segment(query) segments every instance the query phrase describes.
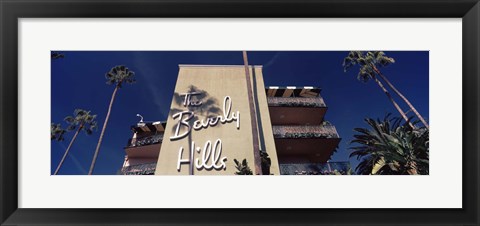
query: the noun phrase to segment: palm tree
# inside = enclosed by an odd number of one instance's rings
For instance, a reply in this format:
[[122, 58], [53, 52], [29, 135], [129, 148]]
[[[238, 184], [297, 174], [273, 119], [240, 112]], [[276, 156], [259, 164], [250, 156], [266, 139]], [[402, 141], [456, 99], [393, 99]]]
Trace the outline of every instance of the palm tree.
[[[243, 57], [245, 69], [245, 73], [247, 86], [247, 90], [251, 120], [253, 143], [254, 158], [255, 170], [256, 174], [262, 174], [262, 169], [260, 153], [259, 146], [258, 133], [256, 113], [256, 108], [255, 110], [253, 95], [249, 69], [248, 62], [247, 52], [243, 50]], [[255, 70], [254, 67], [253, 70]]]
[[106, 117], [101, 132], [99, 140], [97, 144], [93, 159], [90, 167], [88, 175], [92, 175], [96, 161], [98, 154], [103, 138], [104, 134], [109, 118], [111, 111], [112, 106], [117, 92], [119, 88], [121, 88], [124, 83], [131, 84], [135, 82], [135, 77], [134, 79], [135, 72], [131, 71], [126, 67], [122, 65], [113, 67], [110, 71], [106, 73], [105, 77], [107, 80], [106, 84], [110, 85], [115, 84], [115, 87], [111, 98]]
[[64, 140], [64, 137], [63, 137], [66, 132], [66, 130], [62, 128], [61, 124], [59, 124], [51, 123], [51, 140], [62, 141]]
[[364, 56], [363, 52], [357, 51], [351, 51], [348, 56], [344, 58], [343, 66], [345, 73], [348, 69], [356, 64], [359, 64], [360, 68], [359, 72], [357, 76], [357, 79], [363, 82], [368, 82], [371, 78], [375, 81], [395, 107], [405, 121], [409, 122], [410, 127], [411, 125], [412, 129], [414, 124], [410, 123], [406, 114], [397, 103], [393, 98], [388, 91], [381, 82], [377, 78], [375, 73], [373, 69], [367, 62]]
[[350, 142], [359, 145], [351, 148], [353, 151], [350, 155], [350, 157], [356, 156], [361, 161], [356, 168], [357, 174], [408, 174], [412, 175], [419, 174], [429, 174], [429, 133], [427, 127], [417, 128], [413, 128], [402, 122], [401, 118], [391, 118], [389, 113], [382, 121], [366, 118], [365, 120], [371, 128], [355, 128], [354, 130], [359, 133], [354, 135], [355, 139]]
[[366, 75], [362, 76], [362, 80], [366, 81], [370, 78], [375, 78], [375, 74], [381, 77], [394, 92], [405, 102], [427, 129], [429, 128], [429, 126], [425, 119], [422, 117], [416, 109], [410, 102], [381, 72], [377, 67], [384, 67], [390, 65], [396, 61], [392, 58], [386, 56], [384, 52], [380, 51], [368, 52], [365, 54], [359, 51], [354, 52], [350, 52], [348, 56], [344, 60], [343, 67], [344, 65], [345, 70], [352, 66], [357, 62], [363, 70], [368, 71]]
[[[54, 173], [56, 176], [58, 172], [63, 164], [63, 163], [67, 156], [72, 145], [76, 139], [78, 134], [81, 130], [85, 131], [87, 135], [91, 135], [96, 128], [97, 128], [96, 115], [91, 115], [90, 112], [82, 109], [76, 109], [73, 116], [68, 116], [63, 120], [69, 124], [67, 128], [68, 131], [71, 131], [77, 129], [61, 160]], [[55, 131], [59, 131], [58, 123], [55, 127]], [[61, 131], [62, 136], [65, 131], [63, 129], [63, 134]]]

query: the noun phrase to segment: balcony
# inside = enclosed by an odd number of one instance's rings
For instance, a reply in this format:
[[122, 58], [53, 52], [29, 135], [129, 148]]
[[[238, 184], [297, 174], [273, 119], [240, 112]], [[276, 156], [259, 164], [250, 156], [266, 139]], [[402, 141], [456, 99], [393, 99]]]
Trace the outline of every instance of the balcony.
[[285, 126], [272, 126], [274, 139], [279, 161], [281, 163], [290, 163], [300, 161], [313, 162], [317, 163], [326, 162], [337, 148], [340, 141], [341, 140], [334, 126], [327, 124], [326, 125], [308, 126], [293, 126], [289, 125]]
[[291, 125], [320, 124], [322, 121], [327, 109], [326, 105], [322, 97], [267, 97], [267, 102], [269, 107], [270, 117], [273, 125], [280, 124], [287, 125]]
[[123, 175], [153, 175], [155, 171], [156, 167], [156, 163], [149, 163], [145, 164], [133, 165], [122, 168], [120, 172]]
[[322, 97], [267, 97], [267, 102], [269, 106], [284, 107], [326, 107]]
[[159, 134], [157, 134], [145, 137], [139, 138], [135, 138], [129, 139], [127, 148], [128, 147], [136, 147], [154, 144], [161, 143], [163, 140], [163, 133]]
[[139, 158], [158, 158], [159, 153], [163, 139], [163, 133], [159, 133], [161, 134], [157, 134], [149, 136], [138, 138], [134, 138], [130, 139], [125, 150], [126, 153], [129, 157], [134, 158], [132, 157]]
[[331, 125], [307, 126], [291, 126], [287, 125], [285, 126], [272, 126], [274, 138], [339, 138], [338, 134], [335, 127]]
[[340, 175], [345, 175], [350, 171], [351, 167], [349, 162], [328, 162], [326, 163], [309, 163], [287, 164], [280, 164], [280, 171], [281, 175]]

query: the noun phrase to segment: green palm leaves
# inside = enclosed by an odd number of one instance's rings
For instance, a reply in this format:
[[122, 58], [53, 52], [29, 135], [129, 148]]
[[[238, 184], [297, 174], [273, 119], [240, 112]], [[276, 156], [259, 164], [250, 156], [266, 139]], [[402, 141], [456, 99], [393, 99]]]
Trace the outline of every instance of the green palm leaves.
[[235, 175], [253, 175], [253, 173], [249, 166], [248, 167], [248, 163], [246, 159], [242, 159], [244, 160], [240, 163], [237, 159], [234, 159], [234, 161], [236, 165], [237, 172], [235, 172]]
[[365, 54], [361, 51], [351, 51], [348, 56], [344, 58], [343, 67], [345, 72], [350, 68], [358, 64], [360, 68], [357, 77], [357, 79], [363, 82], [366, 82], [375, 77], [376, 70], [376, 66], [384, 67], [396, 62], [394, 59], [386, 56], [384, 52], [378, 51], [372, 52], [368, 52]]
[[91, 115], [90, 112], [82, 109], [76, 109], [74, 112], [73, 116], [68, 116], [64, 118], [64, 120], [68, 125], [67, 130], [70, 131], [75, 130], [78, 126], [79, 130], [84, 130], [87, 135], [90, 135], [94, 132], [92, 131], [97, 129], [96, 115]]
[[66, 131], [76, 130], [76, 131], [70, 142], [70, 143], [65, 152], [54, 173], [54, 175], [57, 175], [67, 156], [80, 131], [83, 130], [85, 131], [87, 135], [91, 135], [96, 128], [97, 128], [96, 115], [91, 115], [90, 112], [82, 109], [75, 109], [73, 116], [69, 116], [65, 117], [64, 121], [68, 124], [67, 130], [62, 129], [60, 124], [56, 124], [52, 123], [51, 128], [51, 136], [52, 140], [62, 141], [64, 139], [63, 136]]
[[63, 137], [66, 132], [66, 130], [62, 128], [61, 124], [59, 124], [51, 123], [51, 140], [62, 141], [64, 140], [64, 137]]
[[134, 77], [135, 73], [123, 65], [112, 67], [110, 71], [105, 74], [105, 77], [107, 80], [106, 84], [110, 85], [114, 84], [118, 86], [118, 87], [122, 87], [122, 84], [125, 83], [129, 84], [134, 83], [136, 81]]
[[357, 146], [350, 148], [354, 151], [350, 154], [350, 158], [355, 156], [361, 161], [356, 169], [358, 174], [429, 174], [429, 131], [425, 128], [412, 128], [405, 123], [399, 118], [390, 118], [388, 114], [383, 120], [374, 120], [369, 118], [365, 119], [370, 128], [355, 128], [356, 133], [354, 139], [351, 143], [357, 144]]

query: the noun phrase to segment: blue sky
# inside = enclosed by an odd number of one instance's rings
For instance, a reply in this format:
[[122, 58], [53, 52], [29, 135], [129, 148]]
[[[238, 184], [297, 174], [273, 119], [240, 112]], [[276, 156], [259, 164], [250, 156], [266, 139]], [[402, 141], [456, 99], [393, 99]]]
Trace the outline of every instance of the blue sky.
[[[51, 61], [52, 107], [51, 122], [62, 123], [65, 116], [72, 115], [75, 108], [81, 108], [97, 114], [99, 129], [90, 136], [83, 133], [79, 135], [61, 169], [58, 174], [75, 175], [87, 174], [105, 117], [114, 86], [106, 84], [105, 73], [117, 65], [124, 65], [136, 73], [137, 83], [130, 85], [126, 85], [118, 91], [97, 161], [94, 174], [116, 174], [123, 164], [125, 153], [123, 149], [132, 135], [130, 127], [138, 121], [137, 113], [143, 115], [145, 121], [155, 121], [166, 120], [178, 72], [178, 64], [196, 64], [239, 65], [243, 64], [241, 51], [60, 51], [65, 54], [65, 58]], [[263, 73], [266, 86], [317, 86], [322, 88], [322, 95], [328, 107], [325, 119], [335, 125], [342, 140], [338, 150], [332, 157], [332, 161], [350, 161], [354, 168], [359, 162], [354, 158], [349, 158], [349, 143], [353, 137], [355, 127], [366, 127], [364, 117], [383, 118], [385, 114], [390, 112], [397, 116], [399, 114], [375, 82], [362, 83], [356, 79], [358, 68], [353, 68], [345, 74], [341, 65], [348, 51], [249, 51], [248, 55], [250, 64], [263, 65]], [[394, 58], [396, 63], [381, 69], [383, 73], [410, 101], [427, 121], [429, 117], [429, 51], [385, 51], [387, 55]], [[75, 132], [68, 132], [63, 142], [52, 141], [51, 169], [52, 175]], [[403, 109], [407, 111], [407, 107], [398, 99]]]

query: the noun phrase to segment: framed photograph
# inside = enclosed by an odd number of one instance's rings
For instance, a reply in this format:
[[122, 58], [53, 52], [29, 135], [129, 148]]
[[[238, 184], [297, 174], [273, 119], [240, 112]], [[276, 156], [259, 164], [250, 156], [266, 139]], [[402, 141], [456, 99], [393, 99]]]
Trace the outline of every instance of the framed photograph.
[[480, 4], [477, 0], [457, 1], [261, 1], [247, 2], [225, 1], [68, 1], [0, 1], [1, 18], [0, 159], [0, 225], [105, 225], [224, 224], [401, 225], [479, 225], [479, 203], [478, 105], [480, 38]]

